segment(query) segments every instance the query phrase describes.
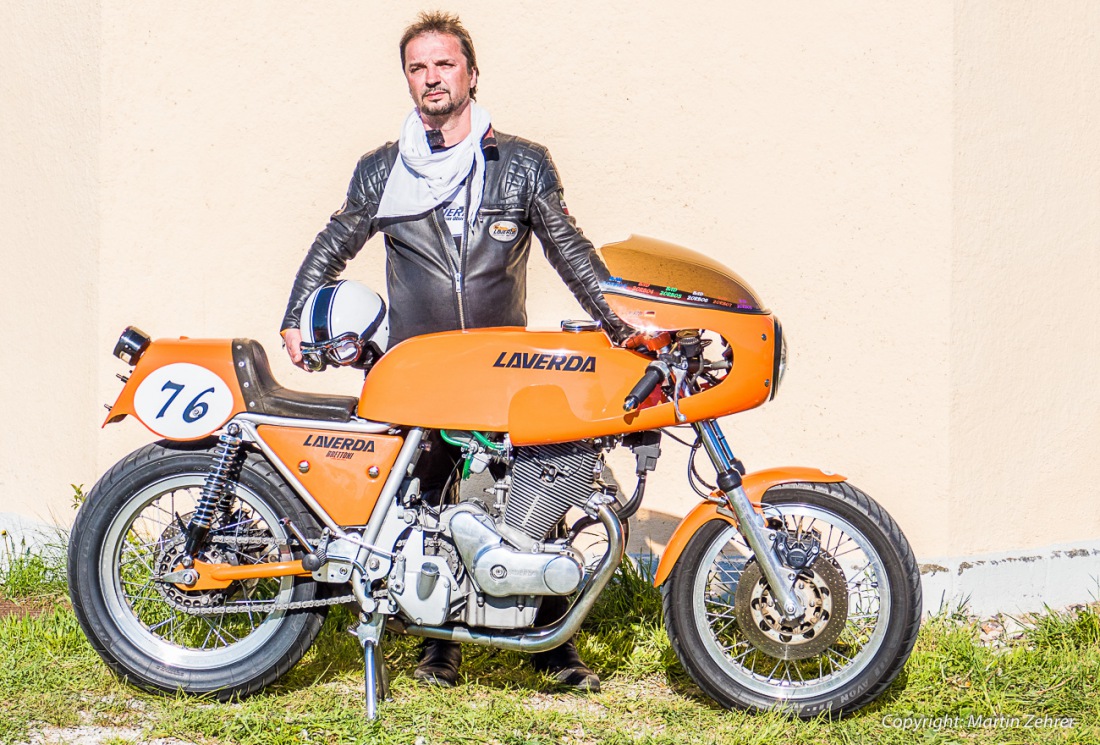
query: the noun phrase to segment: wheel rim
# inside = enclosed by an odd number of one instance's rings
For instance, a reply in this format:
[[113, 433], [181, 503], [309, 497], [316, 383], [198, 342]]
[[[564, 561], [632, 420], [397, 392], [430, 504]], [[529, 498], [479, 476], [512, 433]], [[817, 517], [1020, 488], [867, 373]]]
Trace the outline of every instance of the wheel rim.
[[[176, 475], [145, 487], [130, 497], [109, 526], [99, 561], [106, 605], [121, 635], [144, 654], [168, 664], [194, 669], [222, 668], [246, 660], [268, 641], [285, 621], [285, 612], [233, 611], [233, 604], [262, 601], [273, 605], [291, 600], [294, 579], [287, 577], [235, 582], [224, 591], [186, 593], [152, 579], [175, 561], [171, 552], [178, 552], [183, 539], [179, 526], [195, 507], [206, 476], [202, 473]], [[280, 543], [285, 548], [287, 536], [270, 504], [242, 484], [236, 483], [229, 508], [215, 515], [205, 550], [207, 558], [234, 563], [257, 563], [290, 558], [280, 555]], [[217, 615], [191, 615], [178, 607], [181, 603], [225, 609]]]
[[[722, 670], [745, 688], [772, 698], [796, 700], [819, 696], [845, 686], [868, 667], [885, 638], [890, 609], [890, 587], [882, 557], [865, 535], [848, 521], [829, 510], [803, 503], [784, 503], [780, 508], [768, 507], [768, 516], [781, 519], [790, 536], [819, 535], [821, 553], [810, 569], [826, 561], [832, 566], [818, 573], [835, 586], [837, 571], [848, 590], [843, 629], [827, 632], [834, 639], [820, 652], [807, 655], [792, 651], [788, 660], [776, 655], [778, 644], [754, 646], [753, 641], [766, 632], [753, 629], [747, 635], [737, 619], [760, 618], [762, 614], [739, 612], [734, 601], [743, 573], [751, 583], [763, 582], [759, 570], [746, 572], [752, 552], [737, 529], [732, 526], [720, 533], [707, 548], [693, 588], [693, 616], [706, 651]], [[760, 598], [760, 587], [742, 588], [742, 593]]]

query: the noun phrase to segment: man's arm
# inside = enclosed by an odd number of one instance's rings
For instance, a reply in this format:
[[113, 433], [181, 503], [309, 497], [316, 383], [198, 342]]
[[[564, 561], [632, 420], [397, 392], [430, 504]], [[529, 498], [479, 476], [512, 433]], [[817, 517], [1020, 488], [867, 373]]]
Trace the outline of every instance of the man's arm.
[[361, 159], [350, 182], [345, 203], [331, 217], [324, 229], [318, 234], [306, 255], [296, 275], [281, 326], [281, 331], [292, 363], [302, 367], [300, 323], [301, 310], [309, 294], [324, 283], [335, 280], [364, 244], [377, 230], [374, 218], [377, 211], [377, 195], [367, 190], [370, 184], [368, 155]]
[[331, 216], [327, 225], [317, 236], [307, 253], [296, 275], [282, 323], [281, 330], [299, 327], [301, 310], [309, 294], [324, 283], [335, 280], [345, 268], [348, 261], [355, 257], [366, 241], [378, 231], [374, 217], [377, 211], [378, 196], [371, 187], [372, 153], [361, 159], [351, 180], [344, 205]]
[[601, 322], [611, 338], [618, 343], [625, 341], [634, 332], [609, 307], [599, 287], [599, 282], [609, 277], [609, 273], [592, 244], [577, 227], [575, 219], [566, 211], [561, 182], [550, 156], [547, 152], [538, 172], [535, 195], [531, 207], [532, 228], [542, 245], [548, 260], [578, 300], [585, 311]]

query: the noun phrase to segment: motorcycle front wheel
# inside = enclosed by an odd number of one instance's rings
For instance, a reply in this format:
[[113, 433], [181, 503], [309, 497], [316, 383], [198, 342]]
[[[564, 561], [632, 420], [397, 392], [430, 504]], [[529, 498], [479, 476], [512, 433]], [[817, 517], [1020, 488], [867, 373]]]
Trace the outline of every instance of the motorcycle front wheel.
[[[225, 589], [193, 591], [157, 578], [179, 568], [188, 524], [215, 456], [210, 446], [160, 442], [139, 449], [115, 465], [92, 489], [73, 526], [68, 555], [70, 593], [75, 613], [92, 646], [115, 673], [141, 688], [170, 692], [213, 693], [221, 700], [254, 692], [286, 673], [313, 643], [324, 620], [324, 608], [289, 609], [286, 604], [314, 600], [318, 585], [310, 579], [289, 577], [235, 581]], [[287, 516], [310, 534], [318, 525], [274, 469], [256, 453], [243, 454], [238, 474], [214, 514], [209, 535], [196, 558], [209, 563], [254, 564], [292, 560], [291, 538], [279, 520]]]
[[919, 569], [906, 539], [891, 517], [866, 494], [844, 482], [791, 484], [774, 487], [765, 493], [765, 516], [779, 536], [790, 565], [798, 567], [795, 588], [807, 610], [799, 619], [785, 619], [779, 612], [761, 571], [739, 529], [720, 519], [707, 523], [691, 538], [662, 590], [665, 624], [673, 648], [690, 677], [712, 698], [727, 708], [786, 711], [803, 718], [850, 713], [878, 697], [900, 673], [916, 641], [922, 605]]

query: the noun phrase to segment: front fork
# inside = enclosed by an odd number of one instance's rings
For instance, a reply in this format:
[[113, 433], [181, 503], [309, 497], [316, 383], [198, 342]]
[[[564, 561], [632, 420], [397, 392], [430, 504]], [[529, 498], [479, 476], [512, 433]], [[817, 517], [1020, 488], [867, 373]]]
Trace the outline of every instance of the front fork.
[[774, 550], [776, 532], [766, 527], [763, 517], [755, 511], [742, 485], [743, 468], [733, 455], [722, 432], [714, 420], [706, 420], [692, 424], [718, 474], [717, 483], [736, 519], [739, 528], [753, 552], [764, 576], [785, 618], [797, 618], [804, 614], [805, 608], [794, 588], [797, 572], [784, 566]]

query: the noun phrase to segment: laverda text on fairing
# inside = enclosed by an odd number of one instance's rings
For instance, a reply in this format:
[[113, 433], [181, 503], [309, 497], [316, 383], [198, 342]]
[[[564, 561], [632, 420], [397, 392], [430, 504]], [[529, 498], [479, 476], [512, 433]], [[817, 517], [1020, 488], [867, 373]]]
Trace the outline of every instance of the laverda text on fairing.
[[[78, 513], [69, 554], [71, 596], [81, 626], [112, 670], [142, 688], [233, 696], [253, 693], [285, 673], [310, 647], [331, 604], [352, 602], [359, 608], [369, 716], [387, 687], [379, 646], [387, 630], [532, 652], [553, 648], [573, 636], [624, 557], [624, 525], [636, 510], [660, 451], [661, 428], [683, 425], [716, 470], [715, 487], [704, 488], [693, 461], [687, 479], [703, 498], [672, 535], [656, 572], [670, 641], [685, 669], [704, 691], [726, 707], [785, 710], [804, 717], [853, 711], [878, 696], [900, 672], [915, 641], [922, 606], [918, 570], [907, 540], [884, 509], [840, 476], [805, 467], [746, 472], [718, 428], [717, 418], [759, 406], [774, 397], [784, 372], [786, 348], [780, 323], [736, 274], [701, 254], [652, 239], [636, 237], [600, 250], [613, 276], [602, 288], [616, 314], [654, 339], [648, 350], [619, 349], [593, 323], [566, 323], [559, 333], [497, 327], [414, 337], [394, 347], [372, 366], [358, 398], [293, 392], [274, 382], [263, 347], [251, 340], [150, 339], [132, 327], [123, 334], [115, 353], [134, 367], [106, 421], [135, 417], [162, 439], [127, 456], [101, 478]], [[431, 430], [462, 450], [464, 472], [488, 470], [496, 480], [489, 497], [434, 507], [424, 502], [413, 468]], [[630, 447], [637, 459], [638, 488], [625, 500], [599, 479], [606, 450]], [[572, 599], [567, 614], [549, 627], [532, 627], [541, 600], [552, 594]], [[580, 529], [606, 532], [606, 551], [590, 559], [573, 545]], [[556, 527], [572, 507], [585, 512], [563, 536]]]

